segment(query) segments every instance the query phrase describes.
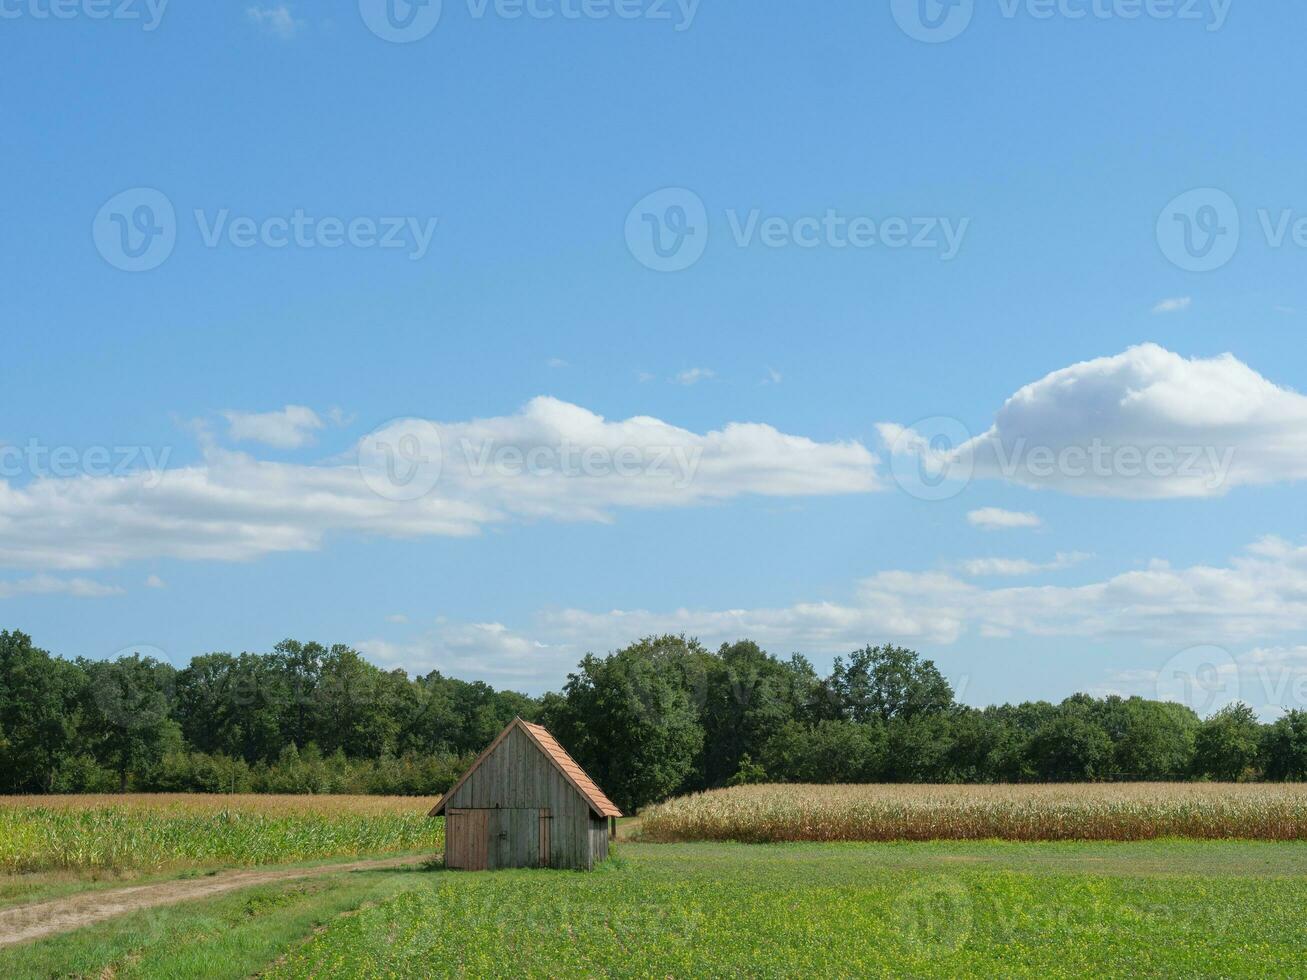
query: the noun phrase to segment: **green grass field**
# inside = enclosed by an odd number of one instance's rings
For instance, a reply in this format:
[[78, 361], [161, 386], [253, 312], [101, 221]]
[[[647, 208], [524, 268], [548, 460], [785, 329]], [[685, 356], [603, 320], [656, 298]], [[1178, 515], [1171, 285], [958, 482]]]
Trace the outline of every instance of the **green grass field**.
[[614, 860], [592, 873], [517, 871], [471, 874], [421, 868], [359, 872], [249, 889], [214, 899], [136, 913], [79, 931], [0, 951], [0, 976], [61, 976], [278, 977], [561, 976], [780, 976], [798, 973], [947, 976], [962, 973], [1046, 975], [1283, 975], [1301, 972], [1307, 930], [1307, 844], [1155, 840], [1142, 843], [664, 844], [622, 844]]

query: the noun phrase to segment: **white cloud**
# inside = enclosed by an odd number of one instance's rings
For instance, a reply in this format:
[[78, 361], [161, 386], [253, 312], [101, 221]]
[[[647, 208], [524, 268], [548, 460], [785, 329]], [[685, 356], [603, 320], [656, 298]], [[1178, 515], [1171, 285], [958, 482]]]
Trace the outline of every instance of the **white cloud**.
[[[352, 457], [314, 465], [278, 463], [208, 445], [201, 464], [116, 477], [34, 480], [20, 487], [0, 479], [0, 568], [85, 569], [144, 559], [246, 560], [277, 552], [317, 549], [327, 534], [347, 532], [396, 538], [473, 535], [487, 525], [534, 520], [610, 522], [616, 509], [698, 506], [746, 495], [781, 497], [857, 493], [878, 489], [875, 456], [857, 442], [818, 442], [755, 423], [732, 423], [701, 435], [646, 416], [616, 422], [557, 399], [536, 398], [515, 415], [453, 423], [395, 422], [361, 441]], [[419, 456], [443, 461], [433, 486], [415, 499], [404, 499], [406, 462]]]
[[1042, 526], [1042, 521], [1036, 514], [1028, 512], [1016, 512], [994, 507], [987, 507], [970, 511], [967, 515], [968, 522], [973, 526], [988, 530], [1023, 528], [1036, 528]]
[[163, 589], [167, 587], [165, 582], [162, 578], [155, 574], [151, 574], [146, 579], [144, 584], [147, 588], [156, 589]]
[[1165, 299], [1156, 304], [1152, 309], [1152, 314], [1167, 314], [1183, 312], [1189, 309], [1192, 303], [1192, 297], [1185, 296]]
[[[1303, 703], [1307, 707], [1307, 656], [1299, 657], [1300, 646], [1266, 647], [1273, 637], [1300, 638], [1307, 629], [1307, 547], [1269, 538], [1256, 542], [1223, 566], [1198, 565], [1177, 569], [1156, 560], [1145, 568], [1074, 586], [1029, 585], [986, 588], [943, 571], [883, 571], [856, 583], [847, 598], [804, 601], [778, 607], [668, 610], [568, 608], [540, 613], [527, 631], [498, 624], [441, 624], [419, 642], [397, 645], [375, 640], [360, 647], [387, 664], [489, 677], [491, 672], [537, 688], [550, 687], [585, 652], [615, 649], [651, 633], [683, 633], [697, 637], [710, 646], [748, 636], [774, 652], [802, 651], [814, 655], [838, 654], [871, 642], [948, 645], [969, 637], [1002, 638], [1017, 636], [1137, 643], [1154, 648], [1156, 668], [1132, 673], [1131, 683], [1152, 684], [1176, 651], [1200, 644], [1261, 645], [1262, 651], [1247, 656], [1248, 670], [1282, 661], [1301, 668]], [[1071, 565], [1082, 556], [1059, 555], [1058, 564]]]
[[546, 365], [552, 369], [563, 369], [569, 367], [569, 362], [561, 358], [556, 357], [552, 357], [547, 360]]
[[286, 4], [265, 7], [253, 6], [247, 7], [246, 12], [248, 19], [271, 34], [283, 39], [290, 39], [304, 26], [304, 22], [295, 18]]
[[687, 632], [711, 643], [746, 636], [776, 648], [835, 653], [872, 640], [887, 638], [947, 644], [967, 635], [999, 637], [1021, 634], [1042, 637], [1067, 636], [1104, 640], [1126, 637], [1146, 642], [1259, 642], [1271, 635], [1291, 635], [1307, 630], [1307, 548], [1268, 538], [1251, 547], [1226, 565], [1174, 569], [1160, 562], [1095, 583], [1076, 586], [979, 587], [945, 572], [884, 571], [859, 582], [852, 601], [805, 602], [780, 608], [697, 611], [682, 609], [666, 613], [616, 610], [600, 613], [569, 609], [546, 617], [550, 636], [597, 644], [619, 644], [652, 632]]
[[382, 640], [367, 640], [356, 644], [359, 650], [387, 669], [399, 667], [417, 676], [436, 670], [447, 676], [488, 679], [498, 686], [519, 687], [539, 691], [556, 687], [559, 677], [574, 666], [578, 656], [572, 647], [552, 647], [516, 632], [499, 623], [442, 624], [414, 642], [398, 644]]
[[281, 410], [263, 413], [229, 410], [222, 413], [229, 423], [229, 435], [233, 440], [257, 442], [277, 448], [288, 449], [298, 448], [313, 442], [314, 432], [323, 428], [326, 423], [311, 409], [303, 406], [289, 405]]
[[44, 574], [28, 578], [4, 581], [0, 579], [0, 600], [22, 596], [53, 595], [62, 595], [81, 598], [96, 598], [120, 594], [124, 591], [120, 588], [106, 585], [83, 578], [61, 578]]
[[782, 383], [783, 379], [782, 373], [772, 368], [768, 368], [766, 376], [761, 384], [778, 384]]
[[402, 625], [410, 622], [407, 616], [403, 614], [393, 614], [386, 616], [386, 621], [389, 623]]
[[672, 378], [673, 383], [684, 386], [690, 386], [703, 381], [715, 379], [716, 374], [712, 369], [696, 367], [681, 371]]
[[958, 563], [963, 572], [970, 577], [1007, 577], [1026, 576], [1049, 571], [1065, 570], [1084, 561], [1093, 556], [1082, 552], [1059, 552], [1051, 562], [1034, 562], [1026, 559], [986, 558], [966, 560]]
[[[929, 460], [932, 468], [1035, 487], [1056, 489], [1072, 494], [1143, 498], [1219, 496], [1234, 487], [1307, 479], [1307, 397], [1269, 381], [1231, 355], [1188, 359], [1150, 343], [1117, 355], [1071, 365], [1023, 388], [1005, 402], [989, 431]], [[930, 442], [923, 434], [888, 423], [878, 426], [882, 438], [898, 453], [924, 457]]]

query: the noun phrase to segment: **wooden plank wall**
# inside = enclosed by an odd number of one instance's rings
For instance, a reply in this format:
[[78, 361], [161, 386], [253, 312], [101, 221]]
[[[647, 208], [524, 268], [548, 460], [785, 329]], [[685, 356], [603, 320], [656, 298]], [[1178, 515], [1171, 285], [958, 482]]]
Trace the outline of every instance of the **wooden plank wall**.
[[[492, 809], [549, 810], [549, 867], [589, 869], [595, 864], [597, 851], [589, 805], [523, 731], [514, 728], [449, 801], [446, 807], [458, 809]], [[538, 862], [523, 853], [524, 866], [535, 866]], [[540, 841], [537, 833], [526, 831], [523, 836], [532, 841]], [[606, 836], [601, 853], [607, 854]]]

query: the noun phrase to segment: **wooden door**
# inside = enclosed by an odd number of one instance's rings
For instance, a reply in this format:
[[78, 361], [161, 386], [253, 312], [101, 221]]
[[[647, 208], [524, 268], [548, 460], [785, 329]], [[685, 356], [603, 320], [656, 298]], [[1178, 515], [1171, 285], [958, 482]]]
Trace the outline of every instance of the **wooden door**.
[[445, 859], [446, 867], [467, 870], [485, 870], [488, 866], [490, 816], [494, 811], [479, 809], [449, 809], [446, 813], [446, 836]]
[[[547, 840], [548, 828], [547, 819], [542, 819], [542, 813], [548, 813], [537, 808], [505, 808], [489, 811], [487, 868], [519, 868], [540, 866], [542, 852], [547, 856]], [[546, 840], [542, 842], [542, 827]]]

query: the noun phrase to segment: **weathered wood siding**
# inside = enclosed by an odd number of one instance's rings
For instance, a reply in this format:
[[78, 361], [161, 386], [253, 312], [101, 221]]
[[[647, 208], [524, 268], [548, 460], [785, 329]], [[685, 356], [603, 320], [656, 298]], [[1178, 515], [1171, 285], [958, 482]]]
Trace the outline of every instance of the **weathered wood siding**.
[[592, 864], [601, 862], [608, 857], [609, 831], [609, 825], [608, 818], [592, 818], [590, 823], [589, 836], [591, 852]]
[[[515, 727], [446, 802], [446, 811], [490, 811], [487, 867], [539, 867], [542, 848], [548, 855], [548, 867], [589, 869], [607, 856], [607, 819], [594, 820], [589, 805], [525, 733]], [[446, 823], [446, 862], [449, 867], [470, 867], [450, 862], [451, 853], [455, 860], [465, 860], [466, 843], [459, 838], [462, 824], [457, 820]]]
[[447, 867], [468, 870], [485, 870], [487, 864], [488, 848], [489, 817], [491, 810], [457, 810], [451, 808], [446, 811], [445, 863]]

